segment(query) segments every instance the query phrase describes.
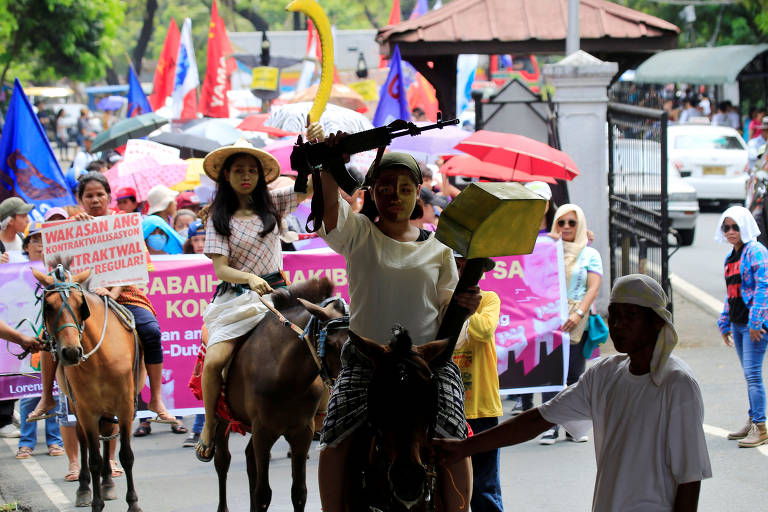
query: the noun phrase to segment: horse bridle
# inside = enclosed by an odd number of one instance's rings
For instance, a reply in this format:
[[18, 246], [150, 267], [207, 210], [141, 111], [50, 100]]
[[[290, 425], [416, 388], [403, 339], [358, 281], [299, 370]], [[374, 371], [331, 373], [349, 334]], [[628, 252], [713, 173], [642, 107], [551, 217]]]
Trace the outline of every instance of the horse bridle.
[[343, 316], [325, 321], [321, 321], [314, 315], [310, 313], [310, 319], [304, 330], [289, 320], [281, 313], [267, 300], [260, 296], [261, 303], [266, 307], [277, 317], [278, 321], [295, 332], [301, 340], [305, 342], [315, 363], [318, 368], [318, 372], [327, 388], [332, 388], [335, 380], [330, 377], [325, 360], [326, 340], [329, 331], [349, 328], [349, 308], [345, 300], [341, 297], [327, 297], [321, 304], [322, 308], [335, 301], [340, 301], [344, 311]]
[[[68, 327], [76, 329], [78, 333], [78, 342], [81, 347], [85, 326], [85, 321], [89, 318], [91, 313], [87, 301], [85, 293], [80, 283], [71, 281], [71, 274], [60, 265], [55, 269], [47, 275], [54, 277], [54, 283], [45, 287], [44, 294], [57, 293], [61, 296], [62, 304], [56, 314], [53, 325], [57, 327], [52, 334], [48, 328], [45, 312], [46, 302], [42, 299], [42, 325], [43, 331], [50, 343], [50, 351], [55, 361], [57, 357], [57, 334]], [[82, 303], [80, 307], [80, 318], [79, 322], [68, 300], [73, 291], [82, 293]], [[94, 348], [80, 357], [81, 362], [85, 362], [100, 348], [105, 336], [108, 318], [106, 313], [100, 339]], [[74, 322], [69, 322], [59, 325], [57, 324], [66, 310]], [[108, 309], [108, 298], [104, 296], [105, 310]]]

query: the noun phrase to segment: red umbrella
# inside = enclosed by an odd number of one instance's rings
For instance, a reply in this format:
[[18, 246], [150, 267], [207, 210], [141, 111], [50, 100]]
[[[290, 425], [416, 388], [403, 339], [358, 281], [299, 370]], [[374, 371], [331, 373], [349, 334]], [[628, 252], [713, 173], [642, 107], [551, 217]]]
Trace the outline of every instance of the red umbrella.
[[536, 181], [542, 181], [554, 184], [556, 182], [555, 178], [548, 176], [534, 175], [508, 167], [481, 161], [473, 156], [467, 154], [454, 156], [448, 160], [440, 169], [441, 174], [483, 178], [505, 181], [525, 182]]
[[271, 114], [267, 113], [261, 113], [248, 116], [236, 127], [239, 129], [245, 131], [256, 131], [268, 134], [273, 137], [279, 138], [289, 136], [294, 136], [298, 134], [283, 129], [264, 125]]
[[565, 153], [551, 147], [546, 144], [520, 135], [480, 130], [460, 142], [455, 148], [476, 157], [484, 162], [495, 164], [538, 176], [549, 176], [560, 179], [571, 180], [580, 173], [572, 159]]

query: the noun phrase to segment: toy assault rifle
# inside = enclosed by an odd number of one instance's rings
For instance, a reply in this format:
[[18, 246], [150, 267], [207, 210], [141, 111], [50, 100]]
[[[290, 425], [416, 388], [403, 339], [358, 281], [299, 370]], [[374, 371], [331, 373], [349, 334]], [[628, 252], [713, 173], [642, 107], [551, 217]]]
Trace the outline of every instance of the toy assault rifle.
[[[391, 143], [394, 138], [410, 135], [415, 136], [432, 129], [441, 129], [446, 126], [459, 124], [459, 119], [451, 119], [444, 122], [439, 114], [437, 123], [423, 126], [418, 126], [411, 122], [397, 120], [386, 126], [348, 135], [342, 139], [333, 147], [329, 146], [324, 142], [302, 142], [301, 137], [294, 147], [290, 158], [292, 167], [298, 174], [293, 190], [300, 193], [306, 192], [308, 176], [315, 170], [320, 168], [323, 164], [336, 159], [340, 159], [343, 154], [352, 154], [385, 147]], [[340, 188], [350, 195], [362, 185], [342, 166], [332, 166], [331, 172]]]

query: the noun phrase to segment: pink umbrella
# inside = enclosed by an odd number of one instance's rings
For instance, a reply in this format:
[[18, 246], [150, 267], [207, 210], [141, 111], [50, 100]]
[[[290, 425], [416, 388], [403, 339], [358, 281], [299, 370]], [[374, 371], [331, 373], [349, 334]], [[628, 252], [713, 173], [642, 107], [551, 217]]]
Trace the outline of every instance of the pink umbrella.
[[170, 187], [184, 180], [188, 163], [182, 160], [170, 163], [160, 163], [154, 158], [150, 156], [143, 157], [127, 161], [121, 161], [104, 174], [107, 179], [112, 190], [116, 191], [121, 188], [126, 187], [134, 188], [138, 194], [137, 201], [145, 201], [149, 190], [153, 187], [160, 184]]
[[280, 166], [280, 173], [284, 175], [297, 175], [297, 172], [292, 169], [290, 163], [290, 156], [292, 152], [295, 141], [293, 140], [279, 140], [270, 143], [261, 149], [270, 153], [277, 159]]

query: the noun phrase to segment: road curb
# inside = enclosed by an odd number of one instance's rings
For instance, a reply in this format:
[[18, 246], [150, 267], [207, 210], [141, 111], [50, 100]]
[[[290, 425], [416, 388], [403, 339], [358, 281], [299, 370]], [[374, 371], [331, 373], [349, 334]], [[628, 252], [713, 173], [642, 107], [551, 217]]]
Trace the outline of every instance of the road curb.
[[703, 290], [674, 274], [670, 274], [670, 281], [674, 294], [678, 294], [687, 300], [697, 305], [706, 313], [708, 313], [718, 319], [722, 311], [723, 303]]

